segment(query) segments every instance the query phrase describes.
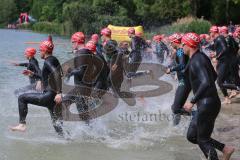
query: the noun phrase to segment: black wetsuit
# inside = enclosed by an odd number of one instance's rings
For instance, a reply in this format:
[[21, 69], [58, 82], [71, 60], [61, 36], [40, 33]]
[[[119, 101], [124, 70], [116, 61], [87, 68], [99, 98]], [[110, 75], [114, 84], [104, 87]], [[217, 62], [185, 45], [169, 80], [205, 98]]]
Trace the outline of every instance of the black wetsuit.
[[155, 53], [160, 63], [163, 63], [164, 59], [164, 53], [161, 46], [161, 42], [156, 42], [155, 45], [155, 49], [154, 53]]
[[96, 46], [96, 52], [98, 55], [102, 55], [103, 51], [103, 46], [99, 43], [97, 43]]
[[131, 43], [131, 52], [129, 56], [130, 59], [129, 64], [129, 72], [127, 76], [130, 78], [134, 76], [135, 76], [136, 73], [142, 61], [142, 52], [146, 46], [146, 43], [141, 37], [135, 36], [133, 38], [132, 36]]
[[[115, 93], [119, 93], [121, 89], [121, 85], [123, 81], [124, 69], [123, 63], [124, 65], [123, 54], [125, 53], [120, 52], [120, 51], [117, 46], [117, 42], [112, 40], [109, 40], [104, 47], [106, 57], [108, 65], [110, 69], [110, 73], [108, 77], [109, 79], [109, 83], [112, 88], [114, 92]], [[112, 70], [113, 65], [117, 65], [117, 67], [115, 71]]]
[[[237, 64], [240, 65], [240, 49], [239, 49], [237, 55]], [[240, 48], [240, 38], [235, 38], [236, 43], [237, 41], [238, 47], [239, 48]]]
[[[89, 107], [87, 103], [87, 98], [91, 96], [93, 85], [94, 87], [94, 79], [93, 75], [94, 67], [93, 63], [92, 54], [90, 50], [84, 48], [79, 50], [75, 53], [76, 55], [74, 58], [74, 68], [71, 69], [67, 75], [66, 75], [68, 79], [72, 76], [74, 77], [74, 85], [80, 87], [76, 87], [68, 93], [66, 95], [63, 100], [63, 105], [69, 106], [70, 104], [75, 103], [79, 114], [85, 112], [89, 111]], [[83, 120], [87, 122], [89, 121], [89, 116], [90, 115], [86, 114], [82, 117], [78, 117], [81, 119], [79, 120]]]
[[164, 62], [164, 58], [165, 54], [164, 54], [165, 52], [168, 56], [169, 54], [169, 50], [165, 43], [164, 44], [162, 41], [158, 43], [157, 41], [155, 48], [156, 46], [156, 49], [155, 54], [156, 54], [158, 59], [160, 63], [163, 63]]
[[189, 59], [187, 55], [185, 55], [183, 50], [184, 49], [180, 48], [177, 50], [176, 57], [176, 65], [171, 68], [170, 67], [170, 72], [175, 72], [176, 70], [177, 74], [178, 82], [179, 82], [178, 87], [175, 94], [174, 102], [172, 106], [172, 110], [174, 114], [190, 114], [184, 110], [183, 107], [187, 99], [189, 93], [189, 89], [190, 90], [192, 89], [187, 86], [184, 86], [187, 84], [185, 84], [186, 79], [184, 74], [184, 70], [187, 64], [188, 60]]
[[237, 43], [232, 36], [227, 36], [226, 39], [226, 41], [228, 45], [229, 50], [229, 54], [230, 64], [229, 74], [228, 76], [229, 78], [228, 77], [225, 84], [224, 82], [224, 87], [228, 89], [232, 89], [236, 90], [240, 89], [240, 79], [239, 74], [238, 57], [238, 53], [239, 47]]
[[234, 33], [235, 29], [235, 26], [231, 24], [228, 26], [228, 30], [230, 33]]
[[34, 58], [29, 59], [29, 63], [20, 63], [19, 66], [27, 67], [27, 70], [29, 70], [33, 72], [34, 74], [33, 76], [29, 76], [30, 85], [28, 85], [22, 88], [20, 88], [14, 91], [14, 93], [16, 96], [20, 96], [19, 95], [24, 93], [28, 91], [35, 90], [36, 84], [37, 81], [42, 80], [37, 76], [34, 75], [40, 75], [41, 73], [41, 71], [39, 67], [38, 61], [33, 57]]
[[61, 107], [55, 104], [54, 97], [55, 99], [56, 94], [61, 93], [62, 91], [62, 70], [59, 62], [56, 57], [52, 56], [48, 56], [45, 60], [42, 70], [42, 74], [40, 75], [34, 74], [34, 76], [41, 78], [41, 79], [43, 86], [43, 92], [41, 93], [26, 93], [19, 96], [18, 101], [20, 119], [20, 123], [25, 124], [26, 122], [26, 118], [28, 111], [28, 104], [32, 104], [45, 107], [49, 110], [54, 128], [59, 135], [63, 135], [62, 124], [60, 121], [61, 119]]
[[206, 39], [202, 39], [200, 43], [201, 48], [203, 46], [204, 46], [208, 45], [208, 41], [207, 43]]
[[[41, 71], [39, 67], [38, 61], [33, 57], [34, 58], [29, 59], [29, 63], [20, 63], [19, 66], [22, 66], [27, 67], [27, 70], [33, 71], [32, 72], [37, 74], [37, 75], [41, 74]], [[30, 83], [31, 84], [35, 84], [39, 79], [39, 77], [38, 77], [34, 75], [29, 77]]]
[[217, 153], [215, 149], [222, 151], [225, 145], [211, 138], [212, 133], [214, 128], [214, 124], [219, 112], [221, 107], [221, 103], [219, 98], [215, 84], [215, 79], [216, 81], [217, 76], [209, 58], [203, 53], [198, 50], [191, 58], [186, 68], [185, 73], [188, 79], [186, 85], [192, 88], [194, 95], [190, 102], [197, 105], [197, 114], [193, 118], [190, 124], [187, 135], [187, 139], [194, 144], [198, 144], [205, 156], [211, 160], [218, 160]]
[[98, 89], [104, 90], [108, 90], [109, 87], [108, 82], [108, 77], [110, 70], [108, 65], [106, 61], [103, 56], [103, 55], [98, 54], [93, 57], [99, 59], [100, 59], [102, 63], [102, 67], [97, 79], [95, 84], [95, 88]]
[[225, 81], [226, 80], [229, 73], [230, 64], [231, 60], [229, 57], [230, 56], [229, 49], [227, 43], [225, 39], [222, 35], [219, 35], [214, 41], [214, 48], [216, 52], [216, 57], [218, 61], [217, 68], [217, 72], [218, 76], [217, 81], [218, 85], [220, 88], [225, 98], [226, 97], [228, 96], [227, 90], [223, 85]]
[[[121, 89], [121, 86], [124, 79], [124, 65], [123, 67], [124, 62], [123, 58], [123, 54], [116, 51], [114, 54], [113, 52], [113, 54], [110, 65], [110, 73], [109, 77], [111, 82], [111, 86], [113, 90], [117, 93], [120, 93]], [[114, 64], [118, 65], [117, 66], [116, 70], [112, 71], [114, 70], [111, 69]]]

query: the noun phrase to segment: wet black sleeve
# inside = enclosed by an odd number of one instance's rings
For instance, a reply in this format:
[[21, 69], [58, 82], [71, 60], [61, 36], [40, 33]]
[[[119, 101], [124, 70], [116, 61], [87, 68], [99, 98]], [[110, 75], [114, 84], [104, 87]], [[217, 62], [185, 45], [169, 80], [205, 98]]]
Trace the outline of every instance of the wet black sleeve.
[[179, 63], [175, 66], [174, 66], [169, 70], [172, 72], [177, 71], [181, 71], [185, 68], [186, 60], [183, 52], [182, 51], [178, 51], [177, 54], [178, 60], [179, 58]]
[[215, 51], [215, 47], [214, 43], [209, 43], [204, 47], [207, 49], [213, 51]]
[[210, 78], [208, 74], [207, 69], [205, 66], [207, 66], [204, 63], [204, 59], [201, 57], [199, 57], [199, 59], [193, 63], [192, 62], [192, 66], [190, 68], [190, 72], [192, 72], [196, 77], [200, 83], [197, 90], [194, 95], [192, 99], [191, 98], [191, 103], [195, 104], [201, 97], [206, 92], [208, 92], [208, 87], [210, 87]]
[[169, 55], [169, 50], [166, 44], [162, 42], [161, 43], [161, 48], [168, 53], [166, 54]]
[[116, 56], [116, 59], [114, 63], [115, 64], [118, 66], [121, 66], [123, 57], [123, 54], [122, 53], [118, 53], [114, 56]]
[[34, 76], [37, 80], [41, 80], [41, 70], [38, 65], [38, 64], [33, 63], [29, 63], [29, 67], [28, 65], [29, 71], [30, 69], [33, 73], [34, 71], [33, 78]]
[[62, 93], [62, 74], [63, 76], [62, 70], [60, 64], [59, 65], [48, 63], [50, 62], [46, 62], [46, 66], [49, 71], [49, 81], [51, 89], [54, 89], [56, 93]]
[[19, 63], [19, 66], [28, 67], [29, 63]]
[[87, 67], [87, 65], [83, 65], [79, 67], [72, 70], [68, 75], [69, 79], [72, 75], [73, 76], [83, 77]]
[[225, 42], [221, 39], [219, 38], [218, 37], [215, 43], [217, 43], [217, 45], [220, 49], [221, 47], [221, 52], [219, 53], [217, 53], [217, 59], [219, 59], [221, 57], [223, 57], [221, 56], [227, 52], [227, 48], [226, 43], [223, 43]]
[[137, 50], [137, 47], [138, 43], [136, 39], [137, 38], [133, 38], [131, 42], [131, 46], [132, 52]]
[[41, 70], [39, 68], [39, 71], [33, 73], [35, 74], [31, 75], [36, 78], [38, 80], [42, 80], [43, 79]]

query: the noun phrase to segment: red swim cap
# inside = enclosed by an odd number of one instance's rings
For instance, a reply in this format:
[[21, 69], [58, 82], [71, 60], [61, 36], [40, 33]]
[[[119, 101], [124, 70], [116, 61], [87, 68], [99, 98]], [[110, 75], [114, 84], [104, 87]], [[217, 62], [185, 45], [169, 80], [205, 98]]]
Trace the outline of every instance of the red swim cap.
[[80, 32], [77, 32], [73, 34], [71, 38], [71, 42], [80, 44], [84, 44], [85, 40], [85, 36], [84, 33]]
[[107, 37], [111, 37], [111, 30], [108, 28], [103, 28], [101, 31], [101, 35], [103, 35]]
[[175, 43], [180, 44], [181, 42], [182, 37], [181, 34], [177, 33], [175, 33], [170, 36], [169, 37], [170, 42], [171, 42]]
[[236, 28], [235, 32], [238, 33], [240, 33], [240, 27]]
[[96, 45], [94, 41], [88, 41], [86, 45], [85, 46], [86, 49], [88, 49], [93, 52], [96, 52]]
[[226, 33], [227, 35], [228, 31], [228, 28], [226, 26], [222, 26], [222, 28], [221, 26], [219, 32], [222, 33]]
[[153, 36], [153, 41], [158, 42], [159, 43], [162, 39], [163, 38], [162, 35], [157, 35]]
[[218, 33], [219, 31], [217, 26], [212, 26], [209, 31], [211, 33]]
[[194, 33], [186, 33], [182, 38], [181, 42], [188, 46], [188, 47], [193, 48], [197, 48], [200, 42], [200, 38], [198, 34]]
[[46, 53], [47, 52], [48, 53], [52, 53], [52, 52], [54, 48], [54, 46], [52, 42], [47, 40], [48, 41], [44, 41], [40, 43], [40, 51], [42, 51]]
[[33, 57], [36, 53], [36, 49], [34, 48], [27, 48], [24, 53], [25, 55], [29, 57]]
[[94, 34], [91, 36], [91, 40], [95, 42], [98, 42], [99, 38], [98, 34]]

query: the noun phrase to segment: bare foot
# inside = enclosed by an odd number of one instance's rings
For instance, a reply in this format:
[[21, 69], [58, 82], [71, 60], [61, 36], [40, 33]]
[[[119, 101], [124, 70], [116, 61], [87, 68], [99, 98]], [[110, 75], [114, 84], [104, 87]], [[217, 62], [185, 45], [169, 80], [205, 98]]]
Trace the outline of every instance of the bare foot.
[[230, 160], [231, 155], [234, 153], [235, 149], [234, 147], [229, 146], [225, 146], [223, 150], [223, 160]]
[[222, 105], [227, 104], [231, 104], [231, 100], [229, 98], [225, 98], [223, 102], [220, 104], [224, 104]]
[[235, 97], [237, 94], [237, 92], [233, 90], [232, 92], [231, 90], [231, 93], [229, 97], [230, 99]]
[[19, 125], [12, 127], [9, 128], [13, 131], [24, 132], [26, 131], [26, 124], [19, 124]]

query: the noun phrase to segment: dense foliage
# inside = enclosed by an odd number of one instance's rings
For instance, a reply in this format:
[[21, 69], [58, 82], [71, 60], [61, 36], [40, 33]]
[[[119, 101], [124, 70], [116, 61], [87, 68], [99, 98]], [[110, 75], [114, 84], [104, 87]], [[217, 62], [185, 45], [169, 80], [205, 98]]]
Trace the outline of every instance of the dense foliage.
[[[101, 27], [109, 24], [120, 25], [142, 25], [149, 30], [152, 26], [156, 27], [171, 23], [179, 18], [185, 17], [191, 15], [199, 18], [203, 17], [215, 24], [227, 24], [230, 20], [234, 23], [239, 23], [240, 21], [239, 15], [240, 5], [240, 0], [0, 0], [0, 24], [15, 23], [20, 12], [27, 12], [40, 22], [38, 27], [35, 24], [35, 28], [42, 28], [46, 23], [48, 30], [53, 30], [48, 27], [54, 26], [58, 27], [55, 32], [69, 34], [75, 31], [80, 30], [89, 33], [97, 32]], [[194, 23], [190, 25], [198, 25]]]

